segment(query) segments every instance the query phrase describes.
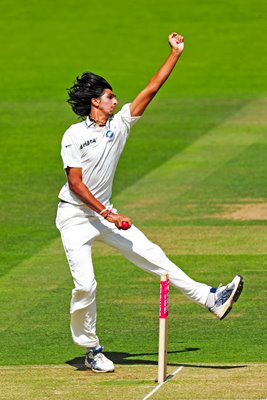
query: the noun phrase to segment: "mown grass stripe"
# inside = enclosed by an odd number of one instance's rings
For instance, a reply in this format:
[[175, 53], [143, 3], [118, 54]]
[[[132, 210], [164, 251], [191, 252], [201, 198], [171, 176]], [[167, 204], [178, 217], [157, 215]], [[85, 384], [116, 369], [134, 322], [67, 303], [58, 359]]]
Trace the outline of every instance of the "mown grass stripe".
[[30, 311], [33, 310], [32, 316], [37, 312], [39, 305], [46, 302], [54, 292], [65, 285], [69, 286], [71, 280], [70, 276], [63, 252], [60, 238], [58, 238], [33, 256], [19, 264], [5, 275], [0, 278], [1, 296], [7, 306], [1, 308], [0, 315], [1, 323], [0, 331], [6, 331], [10, 327], [17, 327], [19, 331], [20, 322], [29, 317]]
[[[41, 364], [52, 360], [56, 363], [74, 356], [77, 352], [69, 337], [69, 299], [72, 283], [59, 237], [55, 241], [31, 258], [20, 264], [0, 280], [2, 290], [1, 296], [7, 306], [1, 309], [3, 355], [2, 362], [22, 362], [29, 363], [36, 362], [36, 356]], [[210, 132], [179, 155], [139, 181], [142, 199], [138, 196], [139, 184], [125, 191], [126, 195], [120, 195], [114, 198], [114, 203], [124, 200], [125, 209], [129, 209], [129, 193], [135, 192], [138, 202], [130, 202], [134, 213], [134, 220], [142, 216], [140, 226], [144, 225], [145, 218], [155, 221], [159, 244], [167, 245], [167, 250], [172, 249], [174, 261], [177, 254], [175, 248], [180, 246], [177, 238], [172, 244], [165, 239], [171, 232], [175, 236], [181, 227], [177, 227], [172, 231], [168, 231], [168, 226], [160, 230], [158, 226], [166, 222], [162, 215], [162, 210], [171, 215], [169, 203], [180, 197], [191, 187], [200, 182], [202, 177], [223, 166], [226, 161], [234, 157], [257, 140], [265, 141], [261, 130], [255, 132], [256, 127], [252, 124], [245, 135], [240, 134], [241, 146], [236, 138], [232, 147], [235, 134], [233, 127], [237, 119]], [[121, 257], [107, 256], [99, 257], [96, 264], [101, 283], [99, 287], [100, 298], [99, 309], [100, 318], [98, 326], [102, 336], [117, 351], [121, 344], [124, 353], [127, 341], [127, 351], [136, 352], [136, 339], [132, 338], [133, 324], [137, 333], [146, 339], [147, 335], [155, 341], [155, 331], [151, 327], [153, 311], [152, 306], [135, 302], [133, 296], [137, 289], [140, 296], [151, 297], [155, 286], [149, 284], [151, 278], [128, 264]], [[240, 247], [243, 252], [260, 253], [261, 249], [255, 241], [263, 241], [264, 234], [263, 227], [252, 225], [248, 231], [236, 226], [222, 228], [221, 226], [203, 229], [205, 237], [197, 252], [202, 252], [206, 257], [191, 258], [190, 272], [201, 279], [208, 274], [215, 282], [232, 274], [241, 261], [244, 268], [249, 268], [252, 262], [258, 270], [262, 261], [260, 256], [243, 258], [216, 257], [209, 259], [211, 252], [227, 255], [227, 242], [231, 242], [233, 254], [237, 252], [242, 239], [246, 239], [246, 231], [255, 236], [252, 249], [244, 244]], [[195, 232], [189, 226], [184, 242], [183, 252], [193, 255], [191, 235]], [[146, 316], [146, 321], [150, 321], [150, 327], [136, 326], [135, 315], [139, 312], [141, 317]], [[256, 351], [260, 343], [255, 343], [247, 357], [250, 361], [258, 358]], [[198, 327], [208, 319], [210, 315], [204, 317], [196, 309]], [[261, 110], [260, 104], [253, 104], [242, 112], [243, 118], [252, 109]], [[208, 158], [208, 167], [202, 157], [208, 157], [212, 150], [218, 150], [219, 157]], [[212, 268], [213, 264], [224, 266], [227, 262], [227, 269], [215, 273]], [[208, 345], [202, 339], [202, 354], [212, 349], [213, 344]], [[169, 180], [169, 191], [162, 196], [158, 195]], [[216, 233], [219, 246], [216, 251], [216, 236], [212, 241], [211, 232]], [[194, 334], [194, 327], [188, 327], [185, 318], [182, 323]], [[16, 350], [16, 360], [10, 361], [10, 355]], [[137, 206], [143, 201], [142, 215]], [[128, 283], [126, 292], [124, 284], [118, 284], [121, 280]], [[124, 303], [125, 297], [132, 298], [132, 302]], [[108, 274], [113, 281], [104, 282]], [[120, 336], [118, 339], [115, 330], [120, 328]], [[158, 211], [154, 206], [153, 201], [158, 201]], [[187, 304], [180, 304], [187, 313]], [[232, 234], [236, 235], [235, 244], [231, 238]], [[228, 337], [234, 334], [229, 327]], [[146, 200], [152, 192], [152, 208], [150, 198]], [[129, 315], [134, 307], [136, 314]], [[228, 349], [230, 360], [233, 351]], [[258, 120], [256, 110], [253, 120]], [[209, 239], [210, 245], [205, 243], [205, 238]], [[106, 301], [110, 304], [107, 312]], [[119, 311], [120, 319], [115, 318]], [[122, 300], [119, 304], [115, 303], [118, 299]], [[195, 234], [196, 239], [198, 235], [196, 227]], [[241, 307], [241, 312], [245, 313], [245, 309]], [[230, 126], [230, 133], [225, 127]], [[228, 318], [230, 325], [233, 318]], [[60, 349], [65, 343], [65, 350]], [[191, 357], [185, 350], [186, 357]], [[129, 326], [123, 322], [127, 319]], [[175, 325], [180, 323], [174, 319]], [[178, 191], [176, 178], [179, 183]]]
[[[114, 200], [114, 204], [125, 213], [132, 214], [134, 219], [138, 224], [148, 220], [154, 220], [163, 221], [167, 213], [169, 217], [173, 215], [173, 211], [170, 207], [171, 204], [175, 204], [176, 199], [182, 199], [183, 195], [202, 182], [210, 175], [243, 152], [248, 148], [255, 143], [266, 143], [266, 117], [264, 111], [266, 108], [267, 99], [252, 101], [233, 117], [225, 121], [220, 125], [208, 132], [199, 139], [193, 143], [182, 152], [151, 172], [140, 180], [135, 184], [118, 195]], [[179, 126], [177, 130], [179, 133]]]
[[[262, 99], [248, 105], [237, 115], [210, 132], [172, 159], [137, 182], [133, 187], [129, 188], [114, 198], [115, 206], [118, 202], [124, 210], [134, 211], [134, 220], [140, 221], [141, 216], [144, 223], [147, 218], [158, 219], [162, 224], [162, 215], [151, 213], [150, 202], [157, 201], [160, 210], [164, 210], [170, 217], [171, 211], [167, 206], [168, 199], [172, 198], [174, 191], [176, 196], [201, 179], [257, 140], [265, 140], [261, 129], [257, 131], [258, 124], [262, 121], [258, 117], [264, 115], [263, 110], [267, 101]], [[251, 226], [245, 230], [240, 227], [231, 227], [223, 228], [219, 227], [197, 228], [178, 227], [172, 228], [146, 229], [152, 240], [159, 242], [168, 254], [222, 254], [227, 247], [228, 254], [265, 254], [266, 248], [262, 245], [265, 234], [264, 227], [257, 227]], [[9, 324], [4, 329], [23, 318], [23, 314], [36, 306], [36, 304], [52, 290], [56, 289], [66, 282], [70, 282], [70, 278], [61, 246], [60, 237], [32, 257], [17, 266], [1, 279], [2, 294], [6, 299], [14, 297], [14, 290], [12, 282], [20, 282], [21, 290], [15, 289], [17, 304], [21, 305], [9, 317]], [[246, 128], [249, 133], [236, 135], [235, 126]], [[47, 270], [53, 269], [53, 284], [45, 272]], [[215, 146], [218, 150], [215, 157], [207, 157]], [[162, 192], [162, 187], [167, 185], [167, 189], [160, 198], [157, 194]], [[96, 246], [96, 256], [101, 251], [102, 247]], [[114, 254], [112, 250], [107, 249], [105, 255]], [[27, 295], [34, 295], [30, 303]], [[235, 237], [235, 242], [230, 243], [233, 236]], [[139, 208], [141, 203], [145, 204], [143, 208]], [[148, 204], [144, 201], [149, 197]], [[219, 146], [223, 146], [221, 152]], [[2, 321], [6, 317], [2, 315]]]

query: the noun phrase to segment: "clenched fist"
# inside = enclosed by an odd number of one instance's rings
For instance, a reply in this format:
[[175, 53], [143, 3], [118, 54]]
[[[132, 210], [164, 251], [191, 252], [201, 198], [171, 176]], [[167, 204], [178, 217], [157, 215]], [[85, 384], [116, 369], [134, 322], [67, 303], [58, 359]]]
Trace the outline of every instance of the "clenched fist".
[[182, 52], [184, 48], [184, 37], [175, 32], [173, 32], [168, 36], [168, 40], [170, 45], [174, 50], [178, 50], [179, 53], [183, 53]]

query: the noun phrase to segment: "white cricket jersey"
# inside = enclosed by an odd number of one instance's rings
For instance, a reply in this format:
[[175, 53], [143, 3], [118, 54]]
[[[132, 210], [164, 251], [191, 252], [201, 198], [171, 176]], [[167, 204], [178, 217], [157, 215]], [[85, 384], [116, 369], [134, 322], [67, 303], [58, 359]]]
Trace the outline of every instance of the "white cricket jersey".
[[[63, 160], [64, 168], [71, 167], [75, 167], [82, 168], [82, 181], [88, 188], [93, 195], [106, 207], [110, 205], [109, 201], [112, 193], [112, 184], [117, 164], [126, 142], [131, 126], [141, 117], [132, 117], [130, 114], [130, 104], [125, 104], [121, 110], [108, 120], [105, 126], [100, 126], [95, 124], [88, 118], [84, 121], [70, 126], [63, 136], [61, 146], [61, 155]], [[62, 188], [58, 197], [62, 200], [75, 205], [84, 205], [82, 201], [75, 193], [71, 191], [67, 182]]]

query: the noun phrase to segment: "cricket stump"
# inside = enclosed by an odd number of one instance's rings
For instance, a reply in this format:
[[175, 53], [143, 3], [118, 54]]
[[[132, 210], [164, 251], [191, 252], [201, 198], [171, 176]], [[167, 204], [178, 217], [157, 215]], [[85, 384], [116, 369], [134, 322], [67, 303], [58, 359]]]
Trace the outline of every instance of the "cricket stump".
[[161, 278], [160, 285], [160, 294], [159, 317], [159, 343], [158, 366], [158, 383], [164, 382], [166, 378], [167, 368], [167, 358], [168, 336], [168, 310], [169, 288], [169, 279], [168, 274], [164, 274]]

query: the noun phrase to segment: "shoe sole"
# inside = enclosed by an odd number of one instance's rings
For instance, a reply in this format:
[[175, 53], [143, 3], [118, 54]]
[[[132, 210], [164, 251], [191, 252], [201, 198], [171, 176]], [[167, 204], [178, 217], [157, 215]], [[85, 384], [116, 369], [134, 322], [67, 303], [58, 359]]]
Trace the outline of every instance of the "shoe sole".
[[110, 373], [115, 371], [115, 367], [114, 369], [110, 370], [112, 369], [108, 370], [104, 370], [106, 371], [91, 369], [91, 370], [96, 373]]
[[241, 279], [240, 280], [237, 287], [232, 296], [229, 300], [230, 303], [223, 314], [219, 319], [221, 320], [225, 318], [231, 310], [233, 305], [233, 303], [237, 301], [239, 297], [242, 292], [244, 284], [244, 280], [242, 276], [240, 275], [237, 276]]

